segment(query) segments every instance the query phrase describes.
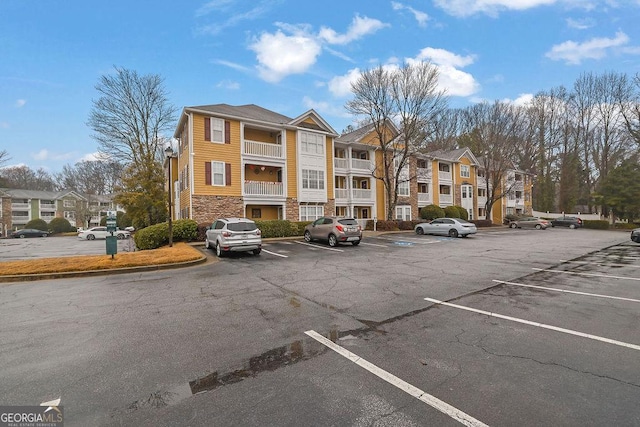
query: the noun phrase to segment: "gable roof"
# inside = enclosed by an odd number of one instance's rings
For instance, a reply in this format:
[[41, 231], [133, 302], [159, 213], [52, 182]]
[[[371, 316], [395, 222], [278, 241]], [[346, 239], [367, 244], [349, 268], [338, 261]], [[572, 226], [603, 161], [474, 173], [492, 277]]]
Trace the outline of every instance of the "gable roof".
[[[293, 119], [289, 123], [290, 125], [300, 127], [307, 128], [324, 131], [329, 133], [334, 136], [339, 135], [315, 110], [311, 109], [299, 116]], [[315, 123], [312, 125], [305, 120], [310, 119]]]
[[[347, 144], [356, 143], [360, 143], [364, 137], [370, 134], [375, 128], [373, 123], [369, 123], [359, 128], [347, 133], [343, 134], [336, 138], [336, 142]], [[387, 120], [387, 124], [390, 128], [394, 138], [398, 136], [400, 132], [393, 122]]]
[[65, 197], [70, 196], [76, 199], [81, 199], [86, 200], [83, 196], [72, 190], [52, 191], [33, 190], [1, 188], [0, 191], [8, 197], [16, 198], [29, 199], [52, 200], [57, 200]]
[[471, 161], [472, 165], [479, 165], [479, 161], [474, 155], [469, 148], [464, 147], [459, 149], [451, 150], [436, 150], [432, 152], [424, 153], [428, 156], [434, 159], [438, 160], [442, 160], [454, 162], [459, 162], [462, 157], [466, 155]]

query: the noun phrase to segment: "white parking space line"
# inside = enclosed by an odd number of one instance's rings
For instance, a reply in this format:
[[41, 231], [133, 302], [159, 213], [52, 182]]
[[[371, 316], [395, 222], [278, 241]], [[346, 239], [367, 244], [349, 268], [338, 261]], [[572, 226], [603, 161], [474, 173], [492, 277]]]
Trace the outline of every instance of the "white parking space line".
[[567, 293], [580, 295], [596, 297], [600, 298], [611, 299], [626, 301], [640, 303], [639, 299], [612, 296], [600, 294], [591, 293], [575, 291], [541, 286], [518, 283], [499, 280], [494, 279], [493, 282], [510, 285], [545, 290], [554, 291], [563, 293]]
[[387, 247], [386, 245], [382, 245], [370, 243], [365, 242], [361, 241], [361, 245], [373, 246], [386, 248]]
[[263, 252], [273, 255], [285, 258], [288, 258], [288, 256], [273, 252], [267, 250], [263, 248], [262, 251]]
[[340, 346], [314, 331], [311, 330], [304, 333], [361, 367], [372, 373], [390, 384], [400, 389], [466, 426], [487, 426], [487, 425], [454, 407], [443, 401], [421, 390], [390, 373], [382, 369]]
[[[429, 244], [438, 243], [442, 241], [440, 240], [425, 240], [421, 238], [397, 238], [379, 237], [379, 239], [395, 242], [403, 241], [408, 242], [420, 244]], [[430, 236], [435, 238], [439, 236], [437, 236]]]
[[532, 268], [533, 270], [540, 271], [558, 273], [570, 274], [577, 275], [593, 277], [611, 278], [614, 279], [631, 280], [640, 281], [640, 278], [632, 277], [626, 277], [620, 276], [608, 275], [593, 273], [587, 273], [577, 272], [558, 270], [544, 269], [536, 268]]
[[616, 267], [640, 268], [640, 266], [636, 265], [623, 264], [617, 263], [610, 263], [604, 264], [596, 262], [582, 261], [563, 260], [559, 260], [559, 262], [568, 263], [574, 263], [586, 265], [593, 265], [607, 267], [607, 266]]
[[486, 315], [490, 317], [494, 317], [541, 328], [590, 339], [610, 344], [612, 344], [640, 351], [640, 345], [633, 344], [598, 336], [559, 327], [512, 317], [459, 305], [445, 302], [430, 298], [424, 298], [424, 300], [438, 304]]
[[333, 251], [340, 252], [344, 252], [344, 250], [328, 247], [312, 244], [305, 242], [294, 241], [295, 243], [312, 247], [318, 249], [328, 250]]

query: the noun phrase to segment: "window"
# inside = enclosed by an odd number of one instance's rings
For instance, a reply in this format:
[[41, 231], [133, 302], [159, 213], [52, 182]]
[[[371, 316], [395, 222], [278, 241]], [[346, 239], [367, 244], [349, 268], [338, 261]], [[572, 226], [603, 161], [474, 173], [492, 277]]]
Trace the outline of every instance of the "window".
[[64, 218], [68, 220], [71, 219], [75, 219], [75, 211], [64, 211]]
[[216, 118], [210, 118], [211, 130], [211, 141], [218, 143], [224, 143], [224, 120]]
[[401, 206], [396, 206], [396, 219], [399, 220], [403, 220], [410, 221], [411, 219], [411, 206], [405, 205], [399, 205]]
[[420, 185], [419, 183], [419, 193], [426, 194], [430, 193], [429, 192], [429, 185], [425, 183], [421, 183]]
[[486, 197], [486, 189], [482, 188], [478, 188], [478, 197]]
[[438, 194], [447, 194], [445, 195], [451, 194], [451, 187], [446, 185], [440, 185], [439, 188], [440, 193]]
[[477, 176], [479, 177], [483, 177], [484, 179], [485, 175], [485, 171], [481, 169], [478, 169], [477, 172]]
[[450, 166], [449, 164], [439, 163], [438, 168], [439, 171], [446, 172], [450, 172]]
[[420, 168], [427, 169], [428, 167], [427, 161], [425, 160], [417, 160], [417, 167]]
[[261, 218], [261, 209], [259, 208], [253, 208], [252, 211], [252, 218]]
[[469, 178], [470, 176], [470, 167], [467, 165], [461, 165], [460, 168], [460, 176], [464, 178]]
[[66, 199], [68, 200], [64, 200], [63, 205], [66, 208], [70, 208], [75, 207], [76, 203], [76, 201], [74, 200], [70, 200]]
[[302, 189], [317, 189], [324, 190], [324, 171], [320, 170], [304, 169], [302, 171]]
[[316, 154], [324, 154], [324, 135], [314, 133], [306, 132], [300, 132], [301, 146], [301, 151], [305, 153]]
[[478, 208], [478, 214], [480, 217], [484, 217], [486, 215], [485, 208]]
[[223, 162], [212, 161], [211, 164], [212, 181], [212, 185], [217, 186], [225, 186], [225, 163]]
[[398, 195], [401, 196], [409, 196], [409, 181], [398, 182]]
[[324, 215], [324, 207], [321, 205], [300, 205], [300, 221], [312, 221], [316, 220]]

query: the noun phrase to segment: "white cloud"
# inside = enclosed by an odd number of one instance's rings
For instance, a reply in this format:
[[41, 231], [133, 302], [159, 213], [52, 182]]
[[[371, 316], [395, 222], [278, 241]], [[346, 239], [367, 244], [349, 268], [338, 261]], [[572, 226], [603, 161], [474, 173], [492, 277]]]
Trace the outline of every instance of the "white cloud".
[[434, 4], [438, 7], [444, 10], [448, 14], [459, 17], [467, 17], [479, 13], [483, 13], [492, 16], [497, 16], [501, 11], [510, 10], [524, 10], [542, 6], [551, 5], [564, 0], [434, 0]]
[[456, 67], [464, 67], [473, 64], [477, 56], [473, 55], [461, 56], [443, 49], [433, 48], [428, 47], [423, 49], [422, 49], [416, 58], [418, 60], [429, 60], [438, 65]]
[[426, 61], [430, 61], [438, 67], [439, 73], [438, 81], [440, 88], [446, 90], [447, 95], [454, 96], [469, 96], [475, 93], [479, 90], [479, 84], [471, 74], [459, 69], [475, 63], [476, 55], [461, 56], [443, 49], [432, 48], [428, 47], [421, 50], [419, 54], [414, 58], [410, 58], [406, 59], [407, 63], [412, 63]]
[[231, 90], [236, 90], [240, 89], [240, 84], [237, 82], [229, 80], [223, 80], [216, 84], [216, 87], [219, 88]]
[[419, 26], [424, 27], [426, 26], [428, 20], [430, 19], [428, 14], [424, 12], [417, 10], [410, 6], [408, 6], [398, 2], [393, 1], [391, 2], [393, 10], [407, 10], [413, 14]]
[[213, 60], [212, 63], [222, 65], [239, 71], [246, 72], [250, 71], [250, 68], [247, 67], [230, 61], [222, 60]]
[[15, 106], [17, 108], [21, 108], [28, 102], [24, 99], [18, 99], [17, 101], [16, 99]]
[[259, 64], [258, 69], [261, 77], [268, 82], [278, 82], [287, 75], [303, 73], [315, 63], [318, 56], [321, 52], [321, 45], [316, 39], [305, 34], [299, 31], [295, 34], [289, 36], [278, 30], [275, 34], [264, 33], [250, 45], [250, 49], [256, 53]]
[[31, 155], [34, 160], [41, 161], [52, 160], [59, 161], [68, 160], [74, 157], [74, 153], [51, 153], [46, 149], [42, 149], [35, 153], [31, 153]]
[[243, 12], [239, 12], [240, 5], [236, 2], [232, 0], [215, 0], [207, 3], [201, 7], [196, 11], [196, 17], [202, 17], [216, 11], [216, 17], [228, 14], [230, 10], [232, 14], [223, 21], [218, 21], [211, 24], [199, 27], [197, 31], [202, 34], [216, 35], [221, 33], [228, 28], [233, 27], [244, 21], [249, 21], [257, 19], [270, 10], [276, 2], [269, 0], [264, 0], [255, 5], [249, 10]]
[[344, 97], [348, 96], [351, 92], [351, 86], [352, 82], [354, 82], [360, 77], [361, 73], [360, 69], [355, 68], [348, 71], [347, 74], [340, 76], [336, 76], [331, 79], [328, 84], [328, 89], [334, 96], [339, 97]]
[[322, 115], [329, 115], [337, 117], [351, 117], [344, 107], [338, 104], [332, 102], [316, 101], [306, 96], [303, 99], [303, 103], [306, 108], [313, 109], [317, 112]]
[[366, 35], [371, 34], [389, 25], [378, 20], [366, 17], [362, 17], [356, 15], [345, 34], [339, 34], [333, 29], [326, 27], [322, 27], [319, 32], [319, 37], [323, 40], [330, 44], [337, 44], [344, 45], [361, 38]]
[[77, 160], [77, 162], [88, 161], [94, 161], [105, 160], [105, 157], [103, 153], [97, 152], [92, 152], [94, 153], [90, 153], [86, 154]]
[[502, 100], [504, 102], [513, 104], [517, 106], [524, 106], [528, 104], [530, 104], [534, 97], [534, 95], [529, 93], [523, 93], [525, 94], [521, 94], [514, 100], [512, 100], [507, 98]]
[[571, 18], [567, 18], [566, 21], [568, 27], [571, 28], [580, 30], [584, 30], [595, 26], [596, 22], [592, 19], [591, 18], [587, 18], [579, 20]]
[[577, 65], [586, 59], [601, 59], [605, 57], [610, 49], [623, 46], [629, 42], [629, 37], [624, 33], [619, 30], [614, 38], [593, 38], [582, 43], [578, 43], [573, 41], [567, 41], [552, 47], [550, 51], [544, 55], [553, 60], [562, 60], [569, 64]]

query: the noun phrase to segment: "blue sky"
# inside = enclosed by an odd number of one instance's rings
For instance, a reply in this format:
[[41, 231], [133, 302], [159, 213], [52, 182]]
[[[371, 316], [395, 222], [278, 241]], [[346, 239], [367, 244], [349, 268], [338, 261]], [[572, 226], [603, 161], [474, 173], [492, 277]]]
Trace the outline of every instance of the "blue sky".
[[86, 125], [99, 76], [113, 72], [113, 65], [134, 70], [141, 74], [161, 74], [171, 103], [181, 110], [185, 106], [224, 103], [239, 105], [252, 103], [295, 118], [312, 107], [339, 132], [353, 121], [343, 107], [349, 98], [349, 83], [363, 70], [381, 65], [392, 66], [407, 61], [430, 60], [440, 68], [440, 84], [449, 91], [451, 107], [462, 107], [484, 100], [509, 100], [518, 104], [537, 92], [561, 85], [571, 87], [580, 73], [613, 71], [633, 75], [640, 71], [640, 0], [410, 0], [388, 1], [221, 0], [153, 1], [0, 0], [0, 150], [6, 149], [12, 158], [8, 165], [23, 165], [59, 173], [63, 165], [94, 157], [98, 147]]

